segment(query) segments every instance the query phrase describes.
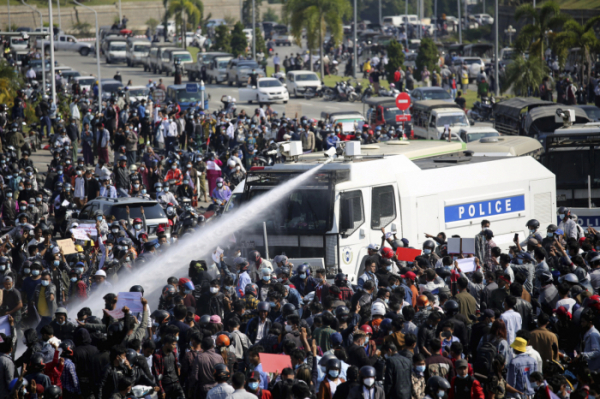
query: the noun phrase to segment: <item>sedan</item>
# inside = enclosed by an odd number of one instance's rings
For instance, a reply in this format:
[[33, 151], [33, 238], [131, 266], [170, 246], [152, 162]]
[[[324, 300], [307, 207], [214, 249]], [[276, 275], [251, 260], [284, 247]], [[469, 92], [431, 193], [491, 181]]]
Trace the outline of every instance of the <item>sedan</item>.
[[439, 87], [420, 87], [412, 90], [410, 94], [412, 102], [416, 101], [431, 100], [442, 100], [448, 102], [453, 102], [451, 95], [445, 90]]
[[251, 103], [255, 101], [260, 104], [267, 103], [272, 103], [278, 101], [282, 101], [284, 104], [288, 102], [289, 98], [289, 94], [285, 85], [282, 84], [278, 79], [272, 78], [262, 78], [257, 80], [258, 86], [252, 86], [248, 85], [248, 88], [239, 88], [239, 101]]

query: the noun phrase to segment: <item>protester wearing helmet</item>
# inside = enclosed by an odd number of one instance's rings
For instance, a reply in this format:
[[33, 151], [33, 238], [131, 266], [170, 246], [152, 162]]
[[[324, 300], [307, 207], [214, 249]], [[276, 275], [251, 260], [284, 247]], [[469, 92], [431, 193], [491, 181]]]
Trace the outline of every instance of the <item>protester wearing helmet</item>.
[[214, 204], [223, 205], [228, 201], [231, 196], [231, 191], [228, 186], [224, 184], [224, 180], [221, 176], [216, 179], [216, 186], [213, 190], [211, 194], [211, 198]]
[[311, 271], [310, 266], [306, 263], [299, 265], [296, 269], [295, 274], [291, 279], [290, 277], [290, 282], [294, 285], [302, 297], [303, 297], [316, 290], [317, 286], [319, 285], [319, 281], [311, 276]]

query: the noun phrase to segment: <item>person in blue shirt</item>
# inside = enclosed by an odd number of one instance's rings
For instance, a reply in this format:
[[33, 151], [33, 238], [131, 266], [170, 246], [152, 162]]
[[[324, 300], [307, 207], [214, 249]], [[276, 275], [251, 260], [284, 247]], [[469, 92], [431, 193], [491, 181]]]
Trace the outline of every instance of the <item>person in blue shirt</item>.
[[252, 282], [248, 272], [249, 263], [245, 260], [239, 264], [239, 270], [238, 283], [236, 289], [239, 297], [245, 297], [245, 289], [246, 285], [253, 283]]
[[529, 375], [537, 371], [538, 366], [537, 362], [531, 356], [526, 353], [527, 347], [527, 342], [524, 338], [517, 337], [510, 346], [513, 348], [514, 356], [508, 366], [506, 381], [508, 385], [509, 385], [520, 392], [531, 396], [535, 394], [533, 387], [529, 380]]
[[258, 381], [258, 376], [260, 379], [258, 388], [268, 390], [269, 386], [269, 379], [268, 374], [264, 372], [262, 366], [260, 358], [260, 353], [264, 353], [265, 349], [259, 345], [255, 345], [248, 350], [247, 356], [250, 366], [253, 370], [253, 374]]
[[146, 111], [145, 104], [146, 100], [144, 99], [142, 99], [140, 104], [138, 106], [138, 112], [140, 120], [141, 120], [146, 117]]
[[582, 313], [580, 317], [580, 324], [583, 335], [583, 350], [579, 356], [581, 358], [587, 361], [589, 369], [592, 371], [598, 371], [600, 368], [600, 334], [594, 325], [595, 317], [594, 312], [592, 308], [587, 308]]
[[327, 150], [332, 147], [336, 148], [336, 143], [341, 140], [331, 131], [327, 131], [327, 136], [325, 140], [324, 146], [325, 148], [323, 149]]

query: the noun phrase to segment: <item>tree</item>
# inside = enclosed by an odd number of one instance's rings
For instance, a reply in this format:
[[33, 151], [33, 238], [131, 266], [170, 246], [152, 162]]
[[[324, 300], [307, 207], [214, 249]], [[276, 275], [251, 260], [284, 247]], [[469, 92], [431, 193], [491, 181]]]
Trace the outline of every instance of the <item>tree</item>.
[[404, 62], [403, 46], [394, 39], [392, 39], [388, 45], [386, 49], [388, 57], [388, 63], [385, 67], [388, 83], [394, 83], [394, 74], [398, 67], [402, 66]]
[[263, 21], [279, 22], [280, 18], [278, 14], [270, 7], [268, 7], [266, 11], [263, 15], [262, 20]]
[[509, 64], [506, 70], [506, 77], [505, 82], [510, 82], [508, 87], [503, 87], [503, 91], [506, 91], [512, 87], [513, 92], [517, 95], [525, 96], [529, 96], [529, 93], [534, 91], [541, 84], [543, 77], [547, 75], [549, 71], [543, 60], [537, 57], [530, 57], [526, 60], [521, 54], [515, 58], [513, 62]]
[[[242, 15], [243, 19], [242, 22], [244, 26], [252, 27], [252, 4], [253, 0], [244, 0], [242, 7]], [[259, 8], [262, 3], [262, 0], [254, 0], [255, 10], [255, 20], [257, 24], [260, 22], [260, 10]]]
[[580, 61], [579, 64], [581, 70], [579, 74], [580, 82], [583, 83], [583, 69], [585, 64], [588, 64], [587, 73], [589, 82], [592, 65], [592, 53], [600, 49], [600, 42], [595, 34], [594, 27], [599, 20], [600, 22], [600, 15], [590, 19], [583, 25], [574, 20], [567, 21], [563, 26], [562, 31], [555, 38], [558, 47], [566, 50], [574, 48], [579, 48], [578, 57]]
[[[328, 29], [332, 39], [336, 45], [341, 42], [343, 35], [343, 28], [342, 23], [345, 16], [349, 17], [351, 9], [348, 1], [344, 0], [288, 0], [284, 5], [284, 10], [285, 18], [290, 21], [292, 34], [298, 42], [302, 36], [302, 29], [306, 27], [308, 48], [312, 50], [317, 42], [320, 50], [320, 59], [323, 60], [324, 53], [323, 48], [324, 35]], [[324, 75], [324, 63], [320, 62], [321, 77], [322, 79]]]
[[230, 53], [231, 51], [231, 36], [229, 31], [229, 27], [226, 25], [220, 25], [215, 28], [215, 40], [213, 46], [213, 50], [225, 52]]
[[435, 44], [431, 38], [423, 38], [420, 45], [418, 54], [415, 63], [416, 65], [415, 76], [420, 76], [424, 66], [426, 66], [431, 73], [435, 70], [439, 71], [438, 61], [439, 61], [438, 53], [437, 48]]
[[184, 14], [188, 19], [190, 21], [195, 21], [195, 25], [201, 20], [202, 14], [197, 3], [199, 3], [201, 8], [203, 8], [201, 1], [196, 2], [192, 0], [173, 0], [169, 3], [168, 12], [169, 15], [174, 15], [175, 17], [176, 26], [180, 26], [180, 33], [185, 48], [186, 46], [186, 26]]
[[516, 40], [516, 47], [519, 52], [523, 52], [528, 50], [531, 55], [539, 56], [540, 60], [544, 58], [544, 43], [548, 31], [553, 30], [555, 31], [563, 26], [570, 17], [566, 14], [561, 13], [559, 5], [555, 2], [551, 0], [543, 3], [541, 7], [535, 8], [530, 4], [524, 4], [518, 7], [515, 12], [515, 20], [518, 21], [524, 18], [532, 22], [523, 27], [519, 33]]
[[243, 30], [243, 26], [241, 22], [237, 22], [234, 26], [231, 35], [231, 51], [234, 56], [237, 57], [242, 54], [245, 54], [248, 46], [247, 39], [245, 34]]

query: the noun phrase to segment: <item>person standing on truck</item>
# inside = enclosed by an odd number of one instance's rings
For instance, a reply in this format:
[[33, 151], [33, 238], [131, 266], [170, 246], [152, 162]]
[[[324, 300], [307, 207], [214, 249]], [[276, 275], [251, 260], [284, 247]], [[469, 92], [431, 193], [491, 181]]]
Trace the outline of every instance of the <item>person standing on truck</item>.
[[563, 231], [566, 239], [571, 238], [578, 239], [578, 231], [576, 222], [570, 218], [571, 210], [565, 206], [559, 208], [558, 213], [561, 221], [559, 225], [558, 224], [558, 229]]

